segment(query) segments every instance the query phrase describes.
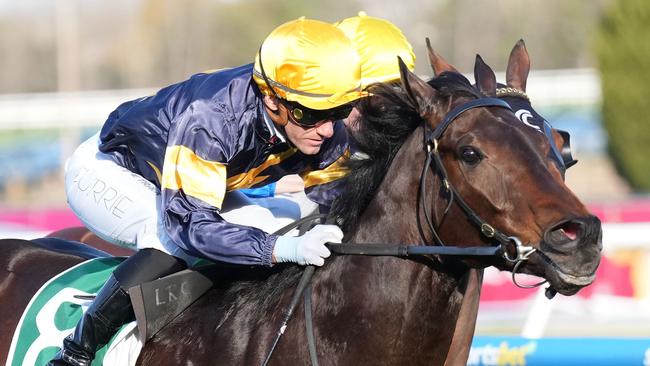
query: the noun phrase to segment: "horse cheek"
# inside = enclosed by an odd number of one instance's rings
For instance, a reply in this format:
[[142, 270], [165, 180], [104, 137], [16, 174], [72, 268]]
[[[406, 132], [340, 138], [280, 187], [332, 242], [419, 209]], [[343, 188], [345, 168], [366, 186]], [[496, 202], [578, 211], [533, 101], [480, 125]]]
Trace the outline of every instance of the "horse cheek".
[[[493, 211], [500, 212], [506, 212], [512, 208], [511, 202], [509, 195], [515, 193], [509, 188], [508, 177], [494, 165], [487, 161], [483, 161], [481, 165], [473, 168], [469, 171], [461, 169], [464, 178], [472, 187], [476, 191], [483, 196], [482, 200], [490, 206]], [[477, 200], [479, 203], [481, 200]]]

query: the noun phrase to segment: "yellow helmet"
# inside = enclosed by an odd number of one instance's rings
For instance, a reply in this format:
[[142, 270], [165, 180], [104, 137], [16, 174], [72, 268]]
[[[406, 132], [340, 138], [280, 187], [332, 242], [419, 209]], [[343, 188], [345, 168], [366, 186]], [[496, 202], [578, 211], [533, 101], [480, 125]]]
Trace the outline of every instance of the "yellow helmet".
[[386, 20], [369, 16], [364, 12], [359, 12], [357, 16], [348, 18], [334, 24], [347, 35], [354, 43], [361, 58], [361, 86], [365, 87], [376, 82], [386, 82], [399, 79], [400, 75], [397, 56], [401, 57], [408, 68], [413, 71], [415, 64], [415, 56], [412, 46], [398, 27]]
[[256, 56], [253, 77], [262, 92], [268, 95], [275, 95], [289, 101], [294, 101], [310, 109], [321, 110], [334, 108], [355, 100], [361, 97], [360, 86], [360, 60], [353, 44], [340, 30], [328, 23], [302, 17], [281, 25], [272, 31], [263, 42]]

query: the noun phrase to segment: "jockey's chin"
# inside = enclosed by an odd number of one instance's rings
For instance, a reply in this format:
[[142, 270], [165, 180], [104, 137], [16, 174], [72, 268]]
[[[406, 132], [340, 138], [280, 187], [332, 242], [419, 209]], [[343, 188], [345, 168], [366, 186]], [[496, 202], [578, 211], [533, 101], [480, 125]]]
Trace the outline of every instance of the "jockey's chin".
[[301, 151], [304, 155], [313, 155], [318, 154], [325, 140], [333, 136], [334, 132], [333, 121], [327, 120], [312, 127], [306, 128], [290, 122], [285, 126], [285, 132], [289, 141]]

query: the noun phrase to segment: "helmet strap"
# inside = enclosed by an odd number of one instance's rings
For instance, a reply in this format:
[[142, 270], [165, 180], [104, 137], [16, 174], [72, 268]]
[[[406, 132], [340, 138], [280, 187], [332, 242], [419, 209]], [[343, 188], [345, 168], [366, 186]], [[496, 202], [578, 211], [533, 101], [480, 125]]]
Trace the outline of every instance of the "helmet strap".
[[275, 98], [280, 99], [281, 99], [278, 95], [275, 90], [272, 86], [270, 81], [269, 81], [268, 77], [265, 72], [262, 60], [262, 48], [263, 44], [261, 44], [258, 52], [258, 56], [261, 74], [264, 81], [267, 86]]

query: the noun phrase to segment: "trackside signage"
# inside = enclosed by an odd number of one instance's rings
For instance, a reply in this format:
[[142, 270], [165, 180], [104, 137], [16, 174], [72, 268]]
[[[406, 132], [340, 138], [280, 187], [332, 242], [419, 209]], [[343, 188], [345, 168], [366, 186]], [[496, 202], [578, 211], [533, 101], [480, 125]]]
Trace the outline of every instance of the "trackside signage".
[[650, 366], [650, 339], [632, 338], [552, 338], [530, 339], [515, 337], [475, 337], [471, 348], [467, 366], [531, 366], [554, 365], [591, 366], [627, 365]]

